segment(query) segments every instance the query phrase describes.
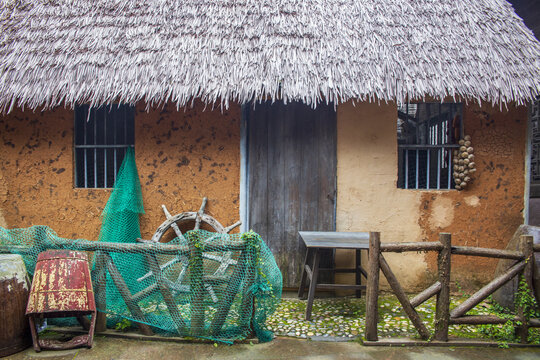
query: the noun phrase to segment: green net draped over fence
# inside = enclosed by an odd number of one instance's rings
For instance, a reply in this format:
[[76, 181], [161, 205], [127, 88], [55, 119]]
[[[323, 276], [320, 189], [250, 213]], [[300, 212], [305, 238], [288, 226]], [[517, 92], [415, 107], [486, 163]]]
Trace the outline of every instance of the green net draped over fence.
[[[190, 336], [221, 341], [226, 341], [245, 338], [252, 328], [261, 341], [272, 340], [272, 333], [265, 329], [266, 320], [276, 309], [281, 297], [282, 277], [271, 252], [258, 234], [251, 232], [240, 234], [222, 234], [202, 230], [190, 231], [166, 244], [147, 243], [125, 244], [63, 239], [45, 225], [20, 229], [0, 229], [0, 251], [22, 254], [28, 271], [33, 274], [38, 253], [48, 249], [69, 249], [79, 251], [92, 251], [94, 266], [92, 274], [98, 309], [111, 314], [111, 318], [123, 318], [150, 325], [165, 335]], [[141, 275], [141, 271], [119, 271], [133, 263], [134, 256], [144, 256], [146, 273]], [[114, 286], [107, 286], [110, 281]]]
[[38, 254], [48, 249], [66, 249], [90, 252], [93, 286], [98, 310], [107, 313], [108, 328], [123, 323], [123, 319], [149, 325], [163, 335], [189, 336], [222, 341], [228, 341], [245, 338], [253, 330], [261, 342], [272, 340], [272, 333], [265, 328], [266, 319], [276, 310], [281, 298], [282, 276], [271, 252], [258, 234], [251, 232], [240, 234], [226, 234], [197, 230], [181, 234], [166, 244], [137, 240], [140, 236], [139, 216], [144, 212], [140, 185], [133, 150], [128, 149], [116, 180], [114, 188], [102, 214], [102, 226], [98, 242], [80, 239], [74, 240], [61, 238], [48, 226], [37, 226], [21, 229], [0, 229], [0, 251], [22, 254], [27, 270], [33, 274]]
[[[99, 242], [122, 243], [135, 243], [141, 237], [139, 217], [144, 211], [141, 188], [133, 148], [128, 148], [116, 178], [113, 190], [102, 213], [102, 225], [99, 237]], [[109, 253], [118, 270], [131, 285], [130, 291], [136, 293], [142, 290], [145, 283], [134, 281], [148, 272], [144, 254], [131, 254], [129, 261], [122, 261], [121, 254]], [[115, 285], [109, 273], [107, 273], [106, 290], [107, 304], [110, 309], [122, 309], [125, 301], [115, 293]], [[121, 320], [117, 317], [109, 316], [108, 325], [113, 326]], [[117, 313], [122, 314], [122, 312], [114, 310], [110, 313]]]

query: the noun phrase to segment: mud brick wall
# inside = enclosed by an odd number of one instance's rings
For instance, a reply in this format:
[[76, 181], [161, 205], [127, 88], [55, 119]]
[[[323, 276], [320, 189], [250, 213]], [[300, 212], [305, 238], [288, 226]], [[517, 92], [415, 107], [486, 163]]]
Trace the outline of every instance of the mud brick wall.
[[[241, 110], [239, 105], [234, 105], [227, 111], [204, 109], [203, 104], [197, 103], [192, 107], [177, 109], [175, 105], [147, 109], [143, 102], [136, 105], [135, 126], [135, 156], [141, 181], [144, 205], [146, 212], [141, 218], [141, 230], [143, 238], [150, 238], [156, 229], [165, 219], [160, 205], [165, 204], [172, 214], [187, 211], [198, 211], [203, 195], [209, 198], [206, 212], [212, 215], [226, 226], [239, 220], [240, 117]], [[73, 148], [74, 110], [60, 107], [46, 111], [23, 111], [18, 109], [7, 115], [0, 115], [0, 227], [24, 227], [41, 224], [50, 226], [62, 237], [97, 240], [101, 223], [101, 213], [110, 194], [111, 189], [82, 189], [74, 187]]]

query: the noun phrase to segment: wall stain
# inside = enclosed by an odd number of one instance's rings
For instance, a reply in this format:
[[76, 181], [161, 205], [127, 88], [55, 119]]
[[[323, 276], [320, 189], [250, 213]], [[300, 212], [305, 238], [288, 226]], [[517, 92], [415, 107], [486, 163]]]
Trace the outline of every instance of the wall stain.
[[[516, 118], [527, 119], [527, 107], [508, 105], [509, 110], [501, 112], [495, 108], [471, 104], [466, 106], [464, 116], [466, 133], [471, 135], [477, 163], [484, 166], [479, 166], [470, 187], [463, 191], [447, 191], [438, 193], [435, 196], [426, 191], [422, 196], [419, 223], [426, 241], [436, 241], [439, 232], [452, 232], [452, 244], [457, 245], [497, 248], [504, 248], [519, 225], [523, 223], [524, 166], [526, 133], [526, 121], [516, 122]], [[478, 257], [452, 256], [452, 274], [464, 289], [472, 289], [491, 280], [498, 260]], [[431, 213], [434, 197], [450, 199], [455, 207], [455, 217], [452, 224], [435, 229], [430, 228], [428, 223]], [[436, 275], [436, 253], [427, 253], [426, 258], [430, 272]], [[468, 204], [466, 199], [475, 196], [478, 200]], [[463, 205], [458, 207], [459, 202]]]

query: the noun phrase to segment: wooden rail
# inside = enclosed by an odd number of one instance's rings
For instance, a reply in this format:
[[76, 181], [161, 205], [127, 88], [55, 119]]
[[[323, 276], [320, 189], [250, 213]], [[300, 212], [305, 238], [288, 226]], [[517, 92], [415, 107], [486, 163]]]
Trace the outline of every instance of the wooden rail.
[[[378, 341], [377, 327], [378, 317], [379, 271], [385, 276], [391, 288], [422, 339], [426, 340], [430, 338], [439, 341], [448, 342], [448, 328], [450, 324], [469, 324], [473, 325], [505, 323], [509, 320], [492, 315], [482, 315], [470, 316], [465, 314], [502, 286], [516, 277], [523, 276], [532, 292], [533, 280], [534, 252], [540, 252], [540, 245], [534, 245], [532, 235], [521, 235], [519, 251], [515, 251], [451, 245], [451, 234], [443, 233], [439, 234], [439, 241], [433, 242], [405, 243], [380, 243], [380, 233], [373, 233], [370, 239], [366, 303], [366, 320], [365, 337], [368, 343]], [[514, 264], [502, 274], [486, 285], [450, 312], [450, 287], [451, 259], [452, 255], [460, 255], [517, 260]], [[386, 252], [412, 252], [438, 251], [438, 280], [428, 288], [409, 300], [383, 255]], [[431, 334], [414, 308], [436, 295], [435, 333]], [[518, 334], [522, 343], [527, 343], [528, 327], [540, 327], [540, 319], [525, 319], [523, 308], [517, 308], [517, 313], [513, 320]]]

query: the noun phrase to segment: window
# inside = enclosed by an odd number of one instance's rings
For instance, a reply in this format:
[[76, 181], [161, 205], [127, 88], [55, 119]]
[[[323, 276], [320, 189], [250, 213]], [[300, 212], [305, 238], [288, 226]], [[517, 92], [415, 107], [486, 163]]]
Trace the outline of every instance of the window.
[[88, 105], [75, 106], [75, 137], [75, 186], [81, 188], [108, 188], [113, 187], [117, 173], [123, 160], [127, 147], [134, 147], [134, 109], [131, 105], [116, 105], [102, 106], [98, 108], [92, 108]]
[[406, 189], [454, 189], [452, 170], [452, 152], [454, 148], [458, 148], [457, 142], [463, 136], [462, 116], [464, 107], [459, 103], [421, 103], [411, 104], [407, 103], [398, 107], [397, 127], [398, 149], [398, 187]]

